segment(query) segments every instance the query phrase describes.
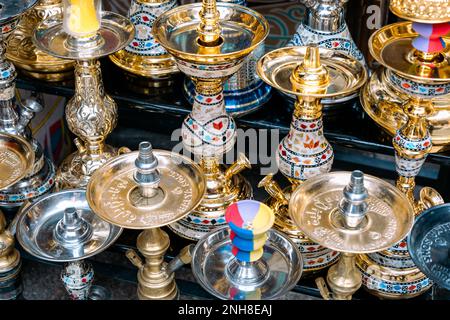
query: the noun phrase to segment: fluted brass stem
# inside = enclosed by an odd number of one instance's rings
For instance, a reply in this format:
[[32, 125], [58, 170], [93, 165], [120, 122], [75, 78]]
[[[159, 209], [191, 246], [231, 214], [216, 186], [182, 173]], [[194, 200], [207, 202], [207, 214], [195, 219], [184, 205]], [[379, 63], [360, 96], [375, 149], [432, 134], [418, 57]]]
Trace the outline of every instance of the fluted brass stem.
[[221, 30], [220, 26], [219, 21], [220, 16], [216, 6], [216, 0], [202, 0], [202, 8], [199, 13], [201, 20], [197, 29], [199, 37], [199, 43], [204, 46], [216, 46], [220, 44], [220, 36]]

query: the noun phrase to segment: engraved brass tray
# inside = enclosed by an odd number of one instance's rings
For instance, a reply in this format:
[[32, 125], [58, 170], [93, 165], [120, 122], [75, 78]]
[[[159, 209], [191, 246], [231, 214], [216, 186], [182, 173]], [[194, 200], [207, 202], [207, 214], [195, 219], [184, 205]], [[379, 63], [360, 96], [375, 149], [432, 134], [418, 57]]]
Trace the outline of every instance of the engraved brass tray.
[[[31, 254], [41, 259], [50, 261], [65, 262], [74, 261], [90, 257], [103, 251], [115, 242], [122, 232], [122, 229], [103, 220], [93, 213], [88, 204], [86, 198], [86, 192], [83, 190], [72, 189], [46, 195], [30, 205], [25, 207], [21, 213], [17, 224], [16, 235], [19, 242], [24, 249]], [[92, 228], [92, 235], [86, 241], [75, 246], [68, 246], [56, 240], [55, 235], [55, 230], [58, 223], [64, 216], [64, 211], [68, 208], [72, 208], [76, 209], [78, 213]]]
[[[374, 33], [369, 40], [369, 46], [370, 52], [374, 59], [387, 68], [392, 70], [401, 75], [412, 80], [425, 80], [436, 82], [441, 82], [450, 81], [450, 77], [449, 52], [447, 49], [439, 55], [442, 61], [433, 65], [428, 65], [425, 73], [420, 63], [414, 59], [412, 41], [419, 35], [413, 30], [411, 22], [400, 22], [383, 27]], [[449, 49], [450, 37], [442, 37]]]
[[21, 137], [4, 133], [0, 133], [0, 190], [6, 189], [18, 182], [28, 174], [33, 169], [35, 154], [33, 148], [26, 140]]
[[158, 161], [158, 169], [160, 176], [160, 181], [157, 193], [154, 197], [142, 199], [141, 204], [135, 200], [140, 197], [138, 184], [134, 180], [133, 175], [136, 171], [135, 162], [139, 152], [132, 152], [113, 158], [94, 172], [87, 187], [87, 199], [93, 211], [103, 219], [113, 224], [130, 229], [147, 229], [165, 226], [181, 219], [198, 206], [202, 199], [206, 189], [206, 185], [201, 168], [191, 160], [181, 155], [167, 151], [154, 149], [153, 152]]
[[350, 180], [351, 172], [333, 172], [311, 178], [297, 187], [291, 197], [289, 205], [289, 212], [294, 222], [305, 235], [314, 241], [326, 247], [336, 251], [351, 253], [370, 253], [385, 250], [397, 243], [406, 236], [412, 227], [414, 219], [414, 211], [405, 195], [392, 185], [374, 176], [364, 175], [364, 185], [368, 192], [368, 210], [360, 228], [352, 230], [346, 228], [337, 205], [343, 196], [343, 191]]
[[433, 207], [425, 211], [417, 218], [413, 228], [408, 238], [408, 249], [411, 257], [415, 264], [426, 276], [445, 289], [450, 290], [450, 203], [445, 204]]
[[258, 61], [257, 68], [257, 72], [261, 79], [271, 86], [287, 94], [298, 96], [306, 96], [318, 98], [337, 99], [354, 94], [363, 85], [367, 79], [367, 72], [361, 63], [347, 55], [339, 52], [335, 50], [320, 48], [320, 61], [327, 69], [329, 73], [330, 83], [325, 94], [321, 94], [301, 93], [293, 90], [290, 78], [294, 70], [304, 58], [307, 47], [303, 46], [301, 47], [289, 47], [277, 49], [266, 54]]
[[116, 13], [104, 11], [102, 13], [101, 26], [98, 32], [103, 40], [100, 45], [93, 48], [84, 48], [67, 46], [67, 42], [70, 36], [63, 30], [63, 21], [57, 17], [51, 17], [41, 22], [36, 28], [33, 38], [33, 42], [37, 48], [50, 55], [59, 58], [75, 60], [90, 59], [94, 59], [109, 55], [119, 50], [128, 44], [134, 38], [135, 30], [134, 25], [126, 18]]

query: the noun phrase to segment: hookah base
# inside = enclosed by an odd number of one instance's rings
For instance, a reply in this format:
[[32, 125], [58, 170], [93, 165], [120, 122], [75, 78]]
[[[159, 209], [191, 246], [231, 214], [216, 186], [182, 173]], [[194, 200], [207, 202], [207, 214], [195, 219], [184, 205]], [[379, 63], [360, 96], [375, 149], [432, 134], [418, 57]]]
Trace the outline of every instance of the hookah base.
[[232, 176], [232, 182], [231, 193], [213, 194], [215, 195], [208, 194], [208, 190], [203, 200], [197, 208], [186, 217], [168, 226], [172, 231], [181, 237], [189, 240], [196, 241], [202, 238], [207, 234], [215, 229], [226, 225], [225, 216], [225, 212], [228, 206], [233, 203], [241, 200], [250, 199], [253, 197], [253, 192], [251, 184], [240, 174]]
[[418, 268], [414, 267], [400, 269], [376, 264], [369, 256], [364, 254], [365, 255], [357, 255], [356, 260], [357, 267], [362, 275], [362, 285], [365, 290], [374, 295], [382, 299], [389, 299], [393, 300], [408, 299], [416, 297], [426, 292], [433, 284]]
[[166, 272], [162, 270], [158, 273], [147, 273], [144, 268], [138, 271], [138, 288], [137, 293], [139, 300], [179, 300], [179, 292], [174, 278], [174, 274], [167, 276]]

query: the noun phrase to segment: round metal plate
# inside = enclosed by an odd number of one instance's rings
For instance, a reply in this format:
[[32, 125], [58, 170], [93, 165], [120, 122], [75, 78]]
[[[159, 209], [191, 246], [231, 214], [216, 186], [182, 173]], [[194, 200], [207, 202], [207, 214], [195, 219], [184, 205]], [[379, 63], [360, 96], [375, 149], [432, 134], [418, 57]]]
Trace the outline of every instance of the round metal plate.
[[27, 175], [32, 169], [34, 164], [35, 156], [33, 148], [26, 140], [21, 137], [4, 133], [0, 133], [0, 190], [6, 189], [15, 184]]
[[135, 29], [130, 20], [116, 13], [106, 11], [102, 13], [101, 27], [98, 32], [104, 40], [101, 46], [91, 49], [83, 50], [79, 48], [71, 48], [66, 45], [69, 35], [63, 30], [63, 20], [52, 17], [43, 21], [37, 26], [33, 37], [33, 41], [37, 48], [50, 55], [55, 57], [74, 60], [89, 59], [94, 59], [109, 55], [125, 47], [134, 37]]
[[188, 4], [177, 7], [164, 13], [155, 20], [153, 24], [153, 31], [154, 36], [168, 52], [177, 58], [201, 64], [215, 64], [241, 58], [247, 55], [257, 47], [267, 36], [269, 32], [269, 26], [267, 20], [261, 15], [255, 11], [243, 6], [233, 4], [217, 2], [217, 9], [220, 15], [220, 25], [222, 29], [221, 34], [223, 41], [219, 53], [209, 54], [199, 53], [199, 47], [197, 43], [197, 28], [200, 22], [199, 12], [203, 3]]
[[3, 24], [19, 16], [26, 11], [34, 6], [39, 0], [0, 0], [0, 24]]
[[311, 178], [297, 187], [291, 197], [289, 205], [289, 213], [294, 222], [307, 237], [323, 246], [336, 251], [361, 254], [382, 251], [392, 246], [405, 237], [412, 228], [414, 217], [414, 212], [405, 195], [392, 185], [378, 178], [368, 175], [364, 175], [364, 185], [368, 192], [368, 211], [362, 223], [362, 227], [351, 231], [345, 227], [337, 205], [343, 196], [343, 190], [350, 180], [351, 172], [333, 172]]
[[429, 278], [442, 287], [450, 291], [450, 203], [445, 204], [433, 207], [423, 212], [416, 220], [408, 239], [408, 250], [416, 266]]
[[240, 288], [229, 281], [225, 274], [225, 270], [228, 262], [235, 258], [232, 254], [232, 244], [230, 238], [230, 230], [227, 226], [216, 230], [201, 239], [197, 244], [192, 255], [192, 262], [191, 264], [193, 273], [198, 282], [211, 294], [223, 300], [247, 299], [256, 300], [262, 299], [266, 300], [280, 298], [294, 287], [301, 277], [303, 263], [301, 254], [295, 244], [282, 233], [272, 229], [267, 232], [268, 239], [264, 247], [264, 253], [261, 259], [265, 260], [269, 268], [269, 275], [266, 281], [258, 286], [253, 288]]
[[[402, 22], [385, 26], [374, 33], [369, 40], [369, 47], [371, 55], [381, 64], [386, 67], [407, 78], [414, 80], [425, 80], [442, 82], [450, 80], [450, 58], [448, 50], [442, 53], [442, 57], [446, 60], [441, 66], [437, 65], [434, 68], [428, 67], [429, 75], [426, 76], [421, 73], [421, 69], [419, 63], [414, 63], [407, 58], [414, 49], [411, 42], [419, 35], [412, 28], [412, 22]], [[450, 44], [450, 37], [443, 37], [448, 48]]]
[[[338, 99], [354, 94], [367, 80], [367, 73], [363, 65], [353, 58], [347, 55], [334, 50], [319, 48], [321, 64], [325, 66], [329, 73], [330, 83], [325, 94], [312, 94], [308, 93], [306, 96], [319, 98]], [[293, 71], [304, 58], [307, 46], [301, 47], [289, 47], [277, 49], [266, 54], [258, 61], [257, 68], [257, 72], [261, 79], [273, 87], [287, 94], [298, 96], [302, 96], [306, 94], [298, 92], [292, 90], [292, 84], [290, 78]]]
[[[47, 195], [23, 209], [17, 225], [16, 236], [19, 242], [24, 249], [31, 254], [41, 259], [50, 261], [65, 262], [84, 259], [99, 253], [109, 247], [120, 236], [122, 229], [104, 221], [92, 212], [86, 200], [86, 192], [83, 190], [77, 190], [67, 190]], [[86, 220], [92, 227], [92, 237], [82, 246], [75, 248], [64, 247], [54, 240], [53, 233], [57, 224], [62, 218], [64, 214], [64, 210], [70, 207], [77, 209], [82, 218]]]
[[157, 196], [147, 199], [146, 203], [134, 205], [132, 199], [133, 195], [138, 193], [138, 186], [133, 177], [135, 170], [135, 161], [138, 155], [137, 151], [118, 156], [106, 163], [93, 174], [87, 187], [87, 199], [93, 211], [105, 220], [125, 228], [134, 229], [143, 229], [161, 227], [179, 220], [185, 216], [199, 205], [206, 190], [206, 183], [201, 168], [191, 160], [181, 155], [167, 151], [154, 149], [153, 153], [158, 158], [158, 169], [160, 176], [160, 182]]

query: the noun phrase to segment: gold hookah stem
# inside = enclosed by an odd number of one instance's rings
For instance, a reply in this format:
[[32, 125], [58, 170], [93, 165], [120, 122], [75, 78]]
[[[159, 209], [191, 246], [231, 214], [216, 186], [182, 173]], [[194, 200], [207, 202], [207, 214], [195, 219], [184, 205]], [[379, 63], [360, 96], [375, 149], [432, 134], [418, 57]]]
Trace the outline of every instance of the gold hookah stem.
[[202, 8], [199, 13], [201, 21], [197, 29], [199, 36], [199, 41], [201, 45], [206, 46], [215, 46], [220, 44], [220, 37], [221, 29], [219, 24], [219, 20], [220, 16], [216, 6], [216, 0], [202, 0]]

